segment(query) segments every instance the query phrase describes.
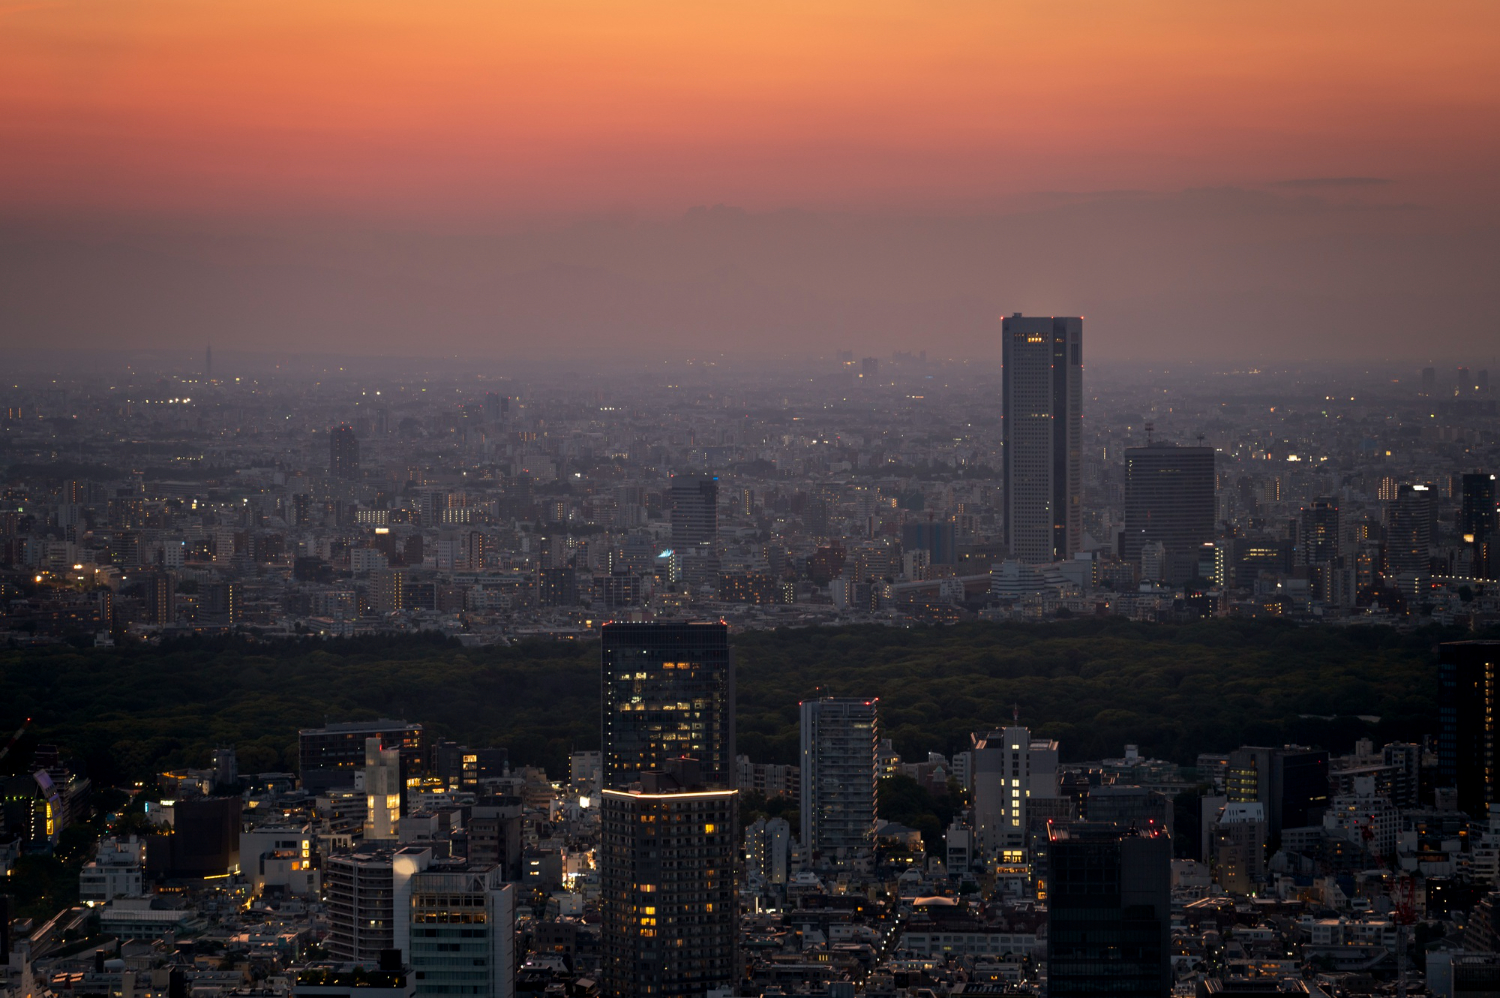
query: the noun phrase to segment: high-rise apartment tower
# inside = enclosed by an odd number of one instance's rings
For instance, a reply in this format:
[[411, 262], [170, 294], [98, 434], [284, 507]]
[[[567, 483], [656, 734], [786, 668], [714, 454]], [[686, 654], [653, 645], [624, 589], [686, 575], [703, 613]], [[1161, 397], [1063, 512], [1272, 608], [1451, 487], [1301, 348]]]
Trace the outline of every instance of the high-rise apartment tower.
[[354, 480], [360, 478], [359, 446], [354, 429], [345, 423], [331, 429], [329, 433], [329, 476], [337, 479]]
[[878, 750], [877, 704], [873, 698], [829, 698], [805, 700], [800, 704], [801, 784], [801, 834], [804, 847], [831, 855], [838, 849], [854, 850], [869, 843], [877, 818]]

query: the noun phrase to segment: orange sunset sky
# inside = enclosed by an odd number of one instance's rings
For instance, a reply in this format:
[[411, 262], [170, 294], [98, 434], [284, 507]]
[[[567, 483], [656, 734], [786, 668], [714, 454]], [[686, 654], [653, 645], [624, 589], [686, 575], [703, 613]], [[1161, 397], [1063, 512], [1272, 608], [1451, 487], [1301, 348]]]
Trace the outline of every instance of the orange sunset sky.
[[[0, 0], [0, 340], [167, 347], [250, 338], [267, 350], [309, 347], [401, 353], [415, 324], [443, 348], [501, 357], [547, 340], [584, 350], [673, 349], [685, 341], [897, 348], [932, 340], [981, 353], [998, 310], [1088, 313], [1103, 357], [1275, 352], [1329, 328], [1379, 354], [1462, 356], [1500, 350], [1500, 310], [1495, 297], [1500, 154], [1500, 3], [1115, 0], [1111, 2], [391, 2], [387, 0]], [[1440, 307], [1454, 328], [1414, 347], [1409, 326]]]

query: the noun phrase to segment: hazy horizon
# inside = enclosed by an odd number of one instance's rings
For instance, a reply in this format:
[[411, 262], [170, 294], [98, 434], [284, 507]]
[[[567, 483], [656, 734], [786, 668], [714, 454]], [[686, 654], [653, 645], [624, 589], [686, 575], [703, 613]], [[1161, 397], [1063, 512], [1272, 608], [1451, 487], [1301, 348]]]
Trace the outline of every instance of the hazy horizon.
[[1500, 130], [1500, 72], [1491, 56], [1500, 7], [1464, 0], [1424, 6], [1338, 2], [1302, 9], [1160, 0], [1136, 5], [842, 3], [709, 9], [675, 2], [492, 7], [226, 1], [210, 7], [160, 0], [101, 5], [45, 0], [0, 5], [0, 345], [105, 349], [196, 349], [206, 342], [252, 350], [587, 361], [752, 351], [770, 354], [920, 350], [951, 357], [987, 357], [1004, 313], [1084, 314], [1090, 360], [1267, 362], [1365, 357], [1480, 361], [1500, 344]]

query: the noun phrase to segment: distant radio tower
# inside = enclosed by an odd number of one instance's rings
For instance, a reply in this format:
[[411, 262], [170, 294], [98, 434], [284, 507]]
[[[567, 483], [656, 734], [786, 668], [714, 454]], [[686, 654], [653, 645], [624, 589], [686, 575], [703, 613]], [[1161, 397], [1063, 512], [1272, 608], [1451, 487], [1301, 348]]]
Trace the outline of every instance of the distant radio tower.
[[205, 380], [212, 380], [212, 354], [211, 345], [207, 345], [205, 353]]

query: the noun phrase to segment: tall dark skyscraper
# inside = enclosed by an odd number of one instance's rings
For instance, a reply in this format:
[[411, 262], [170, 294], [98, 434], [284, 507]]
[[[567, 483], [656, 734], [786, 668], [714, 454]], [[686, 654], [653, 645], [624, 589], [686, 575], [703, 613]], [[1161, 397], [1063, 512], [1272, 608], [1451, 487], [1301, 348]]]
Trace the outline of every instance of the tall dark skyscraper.
[[1339, 556], [1339, 509], [1334, 500], [1328, 497], [1321, 497], [1300, 509], [1299, 541], [1302, 564], [1317, 565], [1330, 563]]
[[1471, 555], [1471, 573], [1475, 578], [1490, 579], [1500, 577], [1500, 555], [1497, 551], [1497, 522], [1500, 518], [1497, 514], [1496, 475], [1487, 473], [1467, 473], [1462, 476], [1460, 523], [1461, 538]]
[[673, 476], [670, 484], [671, 507], [671, 534], [673, 548], [681, 554], [690, 556], [696, 550], [711, 547], [717, 536], [717, 511], [718, 479], [710, 476], [684, 474]]
[[500, 395], [495, 392], [487, 392], [484, 397], [483, 406], [485, 421], [491, 424], [497, 424], [503, 421], [508, 412], [509, 404], [509, 397]]
[[688, 623], [609, 623], [603, 629], [603, 781], [605, 786], [627, 786], [641, 771], [662, 771], [667, 760], [687, 755], [699, 760], [703, 782], [709, 786], [725, 787], [735, 785], [734, 678], [726, 625], [718, 622]]
[[1496, 788], [1498, 757], [1493, 718], [1499, 705], [1500, 640], [1451, 642], [1440, 645], [1439, 670], [1439, 775], [1444, 785], [1456, 787], [1458, 808], [1471, 816], [1488, 815], [1488, 805], [1497, 801]]
[[703, 995], [707, 989], [732, 986], [740, 976], [737, 949], [738, 794], [735, 789], [734, 678], [726, 625], [722, 623], [611, 623], [603, 628], [602, 674], [601, 935], [603, 990], [611, 997]]
[[1171, 898], [1170, 883], [1171, 841], [1165, 829], [1153, 824], [1126, 830], [1111, 822], [1081, 822], [1052, 828], [1049, 844], [1048, 994], [1055, 998], [1095, 998], [1106, 994], [1115, 998], [1162, 998], [1172, 992], [1169, 939]]
[[1002, 405], [1003, 471], [1005, 494], [1005, 538], [1012, 556], [1027, 564], [1043, 564], [1072, 557], [1080, 545], [1082, 534], [1081, 476], [1082, 318], [1027, 317], [1017, 313], [1002, 320], [1003, 392]]
[[350, 480], [357, 480], [360, 476], [359, 453], [359, 444], [352, 427], [345, 423], [331, 429], [329, 435], [329, 475], [334, 478]]
[[1164, 580], [1176, 585], [1195, 577], [1201, 545], [1214, 540], [1216, 512], [1215, 451], [1208, 447], [1181, 447], [1166, 442], [1125, 450], [1126, 493], [1125, 498], [1125, 527], [1120, 540], [1121, 558], [1133, 564], [1139, 563], [1143, 545], [1159, 541], [1165, 549]]
[[1402, 591], [1408, 595], [1414, 594], [1422, 578], [1430, 576], [1434, 518], [1433, 496], [1430, 489], [1423, 485], [1402, 485], [1390, 509], [1387, 530], [1387, 566], [1391, 574], [1399, 577]]

